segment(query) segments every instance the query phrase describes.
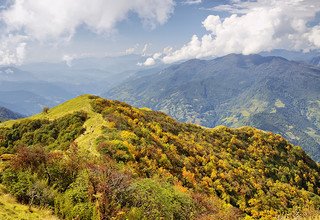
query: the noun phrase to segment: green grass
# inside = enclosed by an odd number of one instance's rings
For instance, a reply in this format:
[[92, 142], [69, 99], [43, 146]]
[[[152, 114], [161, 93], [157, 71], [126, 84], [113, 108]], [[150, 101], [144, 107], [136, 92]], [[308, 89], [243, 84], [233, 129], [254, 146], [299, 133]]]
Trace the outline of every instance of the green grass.
[[[93, 112], [91, 108], [90, 101], [90, 95], [82, 95], [78, 97], [77, 97], [50, 109], [49, 109], [48, 113], [40, 113], [27, 118], [30, 119], [46, 119], [53, 120], [75, 112], [78, 111], [84, 111], [88, 113], [88, 114]], [[18, 120], [13, 120], [7, 121], [0, 123], [0, 127], [11, 127], [14, 123], [22, 121], [26, 119], [16, 119]]]
[[[52, 120], [60, 118], [68, 114], [73, 113], [77, 111], [85, 111], [88, 115], [88, 120], [84, 123], [84, 127], [86, 131], [83, 135], [79, 136], [75, 141], [78, 145], [80, 149], [93, 155], [98, 155], [98, 152], [96, 150], [96, 145], [95, 141], [96, 137], [100, 135], [102, 130], [102, 126], [107, 126], [101, 115], [96, 113], [92, 110], [91, 103], [90, 95], [82, 95], [77, 97], [50, 109], [49, 109], [48, 113], [40, 113], [27, 118], [30, 119], [47, 119]], [[13, 124], [24, 120], [26, 119], [20, 119], [16, 120], [12, 120], [0, 123], [0, 127], [12, 127]]]
[[275, 107], [280, 108], [284, 108], [285, 106], [285, 104], [279, 99], [277, 99], [275, 103]]
[[31, 209], [26, 205], [19, 204], [15, 199], [15, 198], [10, 195], [6, 193], [4, 188], [1, 184], [0, 187], [0, 219], [3, 220], [58, 220], [59, 218], [53, 215], [51, 210], [45, 209], [40, 209], [35, 207], [31, 207]]
[[88, 114], [89, 118], [84, 124], [84, 128], [86, 129], [86, 132], [78, 137], [75, 141], [78, 145], [81, 150], [85, 150], [87, 152], [92, 155], [98, 156], [99, 154], [96, 149], [96, 141], [95, 143], [96, 138], [102, 134], [102, 128], [103, 126], [107, 126], [106, 121], [103, 119], [101, 114], [98, 114], [93, 112], [89, 112]]

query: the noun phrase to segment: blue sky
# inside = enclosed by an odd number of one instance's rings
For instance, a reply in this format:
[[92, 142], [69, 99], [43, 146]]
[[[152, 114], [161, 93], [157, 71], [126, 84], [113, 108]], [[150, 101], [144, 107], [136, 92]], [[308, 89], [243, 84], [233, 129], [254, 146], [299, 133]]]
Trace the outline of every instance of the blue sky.
[[46, 61], [57, 62], [89, 56], [116, 56], [134, 53], [145, 56], [145, 62], [140, 64], [149, 66], [160, 62], [169, 63], [192, 58], [200, 58], [221, 56], [230, 53], [238, 53], [249, 54], [276, 49], [283, 49], [301, 51], [319, 50], [320, 46], [320, 0], [260, 0], [252, 1], [230, 0], [140, 0], [57, 0], [53, 1], [47, 0], [36, 1], [32, 0], [0, 0], [1, 41], [0, 46], [0, 64], [4, 65]]

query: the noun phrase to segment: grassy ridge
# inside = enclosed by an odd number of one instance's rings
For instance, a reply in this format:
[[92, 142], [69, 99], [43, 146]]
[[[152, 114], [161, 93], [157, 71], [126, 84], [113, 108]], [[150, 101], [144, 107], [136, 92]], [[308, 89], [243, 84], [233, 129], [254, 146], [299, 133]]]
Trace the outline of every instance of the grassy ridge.
[[292, 218], [304, 213], [301, 217], [316, 216], [320, 206], [319, 166], [300, 148], [291, 144], [279, 135], [249, 127], [232, 129], [222, 126], [210, 129], [191, 124], [179, 123], [163, 113], [131, 107], [125, 103], [107, 100], [94, 96], [84, 95], [49, 110], [48, 114], [42, 113], [27, 119], [0, 124], [0, 146], [3, 152], [11, 152], [15, 154], [2, 174], [2, 184], [22, 202], [51, 207], [61, 218], [99, 219], [103, 218], [126, 219], [143, 219], [147, 216], [153, 219], [227, 219], [256, 218], [275, 219], [280, 215], [285, 214]]

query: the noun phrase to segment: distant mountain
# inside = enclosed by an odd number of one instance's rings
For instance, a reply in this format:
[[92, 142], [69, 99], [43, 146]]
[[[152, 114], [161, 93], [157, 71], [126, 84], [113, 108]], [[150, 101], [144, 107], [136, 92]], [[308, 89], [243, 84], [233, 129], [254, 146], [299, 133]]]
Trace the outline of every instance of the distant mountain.
[[0, 105], [0, 122], [1, 122], [12, 119], [16, 119], [24, 117], [24, 116], [18, 113], [12, 111], [4, 107], [1, 107]]
[[213, 127], [221, 124], [234, 127], [249, 125], [281, 134], [297, 145], [301, 145], [314, 159], [320, 161], [320, 70], [311, 66], [296, 62], [290, 61], [280, 57], [265, 57], [258, 55], [242, 55], [233, 54], [212, 60], [191, 60], [178, 65], [174, 65], [156, 73], [141, 77], [137, 77], [126, 82], [104, 94], [105, 97], [121, 100], [140, 107], [144, 106], [167, 113], [181, 121], [192, 122], [206, 126]]
[[114, 57], [103, 57], [99, 58], [95, 57], [76, 58], [68, 63], [63, 62], [57, 63], [34, 63], [22, 65], [21, 69], [31, 72], [38, 78], [44, 81], [57, 84], [62, 87], [67, 91], [76, 94], [90, 93], [99, 94], [106, 91], [112, 87], [119, 84], [119, 83], [128, 78], [134, 73], [147, 68], [137, 65], [137, 64], [145, 59], [139, 55], [131, 54], [133, 55], [129, 55]]
[[53, 63], [38, 63], [26, 64], [18, 67], [6, 66], [0, 68], [0, 104], [5, 107], [24, 114], [29, 115], [35, 114], [40, 112], [43, 106], [54, 106], [62, 102], [81, 94], [91, 93], [92, 94], [100, 94], [105, 92], [122, 82], [138, 74], [147, 74], [156, 72], [154, 67], [151, 69], [137, 65], [138, 62], [142, 62], [144, 58], [139, 55], [127, 55], [126, 56], [94, 58], [96, 57], [75, 59], [67, 65], [65, 62]]
[[310, 63], [311, 65], [320, 66], [320, 56], [315, 56], [317, 57], [313, 57], [310, 61]]
[[10, 109], [16, 112], [22, 113], [25, 115], [30, 115], [35, 114], [41, 112], [42, 108], [46, 106], [51, 107], [56, 105], [60, 103], [60, 102], [47, 99], [41, 96], [31, 92], [22, 90], [17, 90], [19, 91], [0, 91], [0, 105]]
[[0, 81], [8, 81], [13, 82], [20, 81], [18, 82], [25, 81], [32, 81], [37, 80], [35, 76], [34, 76], [30, 73], [26, 71], [23, 71], [17, 68], [8, 66], [6, 67], [0, 67]]
[[43, 106], [53, 106], [58, 104], [62, 102], [75, 96], [75, 95], [69, 92], [64, 89], [58, 84], [47, 82], [36, 77], [33, 73], [21, 70], [15, 67], [2, 67], [0, 70], [0, 104], [5, 107], [26, 115], [34, 114], [40, 112]]
[[267, 52], [263, 52], [259, 53], [259, 55], [266, 56], [277, 56], [282, 57], [288, 60], [295, 61], [309, 62], [313, 57], [318, 56], [319, 56], [319, 51], [311, 51], [307, 52], [297, 51], [290, 51], [282, 49], [277, 49]]
[[82, 58], [74, 59], [71, 63], [71, 68], [76, 69], [95, 69], [106, 70], [111, 73], [117, 73], [124, 72], [129, 70], [133, 71], [142, 69], [144, 68], [136, 64], [140, 63], [138, 62], [142, 62], [146, 59], [140, 55], [136, 54], [129, 54], [131, 55], [115, 56], [116, 57], [108, 56], [99, 58], [95, 57]]

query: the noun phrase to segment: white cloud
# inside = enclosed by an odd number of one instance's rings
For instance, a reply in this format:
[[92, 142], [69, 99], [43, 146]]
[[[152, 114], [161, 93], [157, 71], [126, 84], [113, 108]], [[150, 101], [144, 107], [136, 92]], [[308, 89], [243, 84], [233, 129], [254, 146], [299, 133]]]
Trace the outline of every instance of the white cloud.
[[155, 53], [152, 55], [153, 56], [148, 58], [144, 61], [146, 62], [140, 63], [140, 62], [136, 64], [139, 66], [150, 66], [155, 65], [157, 60], [161, 59], [163, 55], [162, 53]]
[[[78, 28], [83, 26], [92, 31], [99, 34], [104, 33], [109, 33], [113, 32], [117, 23], [126, 19], [129, 13], [136, 13], [144, 25], [153, 28], [157, 25], [163, 24], [168, 20], [174, 9], [174, 0], [168, 0], [112, 0], [53, 0], [13, 0], [13, 4], [9, 7], [0, 11], [0, 19], [2, 23], [7, 29], [3, 32], [14, 34], [16, 33], [23, 34], [28, 37], [29, 41], [52, 42], [58, 42], [72, 39]], [[4, 59], [7, 53], [2, 51], [0, 59]], [[20, 52], [23, 45], [17, 44], [16, 47]]]
[[310, 33], [308, 34], [307, 35], [309, 41], [313, 43], [313, 44], [319, 48], [320, 48], [320, 25], [313, 27]]
[[142, 51], [142, 56], [147, 56], [148, 54], [147, 53], [149, 49], [152, 44], [150, 43], [146, 43], [143, 48]]
[[199, 4], [203, 1], [201, 0], [186, 0], [181, 3], [183, 4], [190, 5]]
[[128, 55], [133, 54], [134, 53], [136, 48], [134, 47], [126, 49], [125, 54]]
[[91, 57], [95, 55], [91, 53], [77, 53], [79, 54], [73, 53], [75, 54], [64, 54], [62, 57], [62, 61], [63, 61], [70, 67], [72, 66], [72, 62], [75, 60], [82, 58]]
[[85, 0], [54, 0], [56, 1], [46, 0], [37, 1], [31, 0], [15, 0], [15, 3], [8, 9], [1, 13], [1, 18], [11, 30], [23, 30], [26, 34], [34, 37], [40, 40], [51, 38], [64, 37], [68, 37], [72, 36], [80, 25], [85, 25], [90, 29], [98, 33], [112, 31], [118, 21], [125, 20], [129, 12], [134, 12], [140, 17], [143, 23], [152, 27], [158, 24], [162, 24], [166, 22], [173, 11], [174, 4], [173, 0], [119, 0], [115, 1], [111, 0], [93, 0], [89, 1]]
[[147, 58], [145, 62], [142, 64], [145, 66], [151, 66], [156, 64], [155, 60], [152, 58]]
[[167, 55], [171, 53], [173, 50], [173, 48], [171, 47], [165, 47], [163, 50], [163, 54]]
[[26, 38], [22, 36], [16, 36], [11, 35], [4, 37], [1, 39], [0, 48], [0, 65], [9, 65], [16, 64], [18, 65], [22, 63], [25, 57], [26, 49], [26, 44], [25, 42]]
[[320, 0], [259, 0], [254, 2], [250, 1], [243, 2], [237, 1], [232, 5], [225, 5], [216, 7], [211, 10], [223, 10], [233, 14], [223, 19], [215, 15], [209, 15], [202, 23], [204, 27], [209, 33], [201, 37], [194, 35], [189, 43], [185, 44], [182, 48], [170, 52], [162, 59], [164, 63], [170, 63], [181, 60], [193, 58], [199, 58], [211, 56], [219, 56], [231, 53], [236, 53], [251, 54], [274, 49], [305, 50], [304, 51], [320, 48], [320, 26], [309, 27], [307, 23], [314, 19], [316, 13], [320, 11]]
[[135, 53], [139, 46], [138, 42], [137, 44], [136, 44], [132, 47], [126, 49], [125, 51], [125, 55], [129, 55], [134, 53], [134, 51]]
[[72, 66], [72, 61], [77, 57], [74, 55], [65, 54], [62, 58], [63, 62], [64, 60], [66, 64], [70, 67]]
[[162, 55], [162, 53], [155, 53], [153, 56], [154, 61], [155, 60], [159, 59]]

